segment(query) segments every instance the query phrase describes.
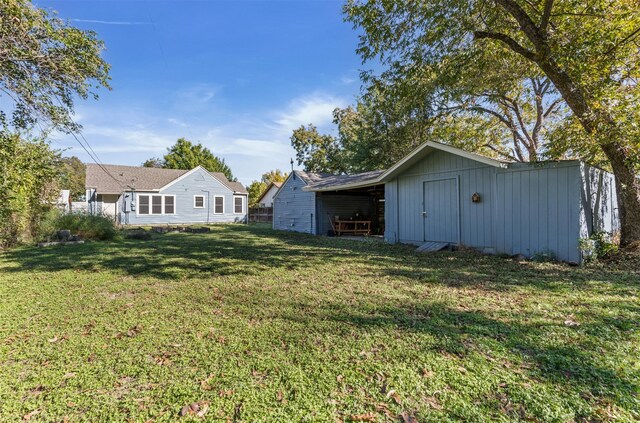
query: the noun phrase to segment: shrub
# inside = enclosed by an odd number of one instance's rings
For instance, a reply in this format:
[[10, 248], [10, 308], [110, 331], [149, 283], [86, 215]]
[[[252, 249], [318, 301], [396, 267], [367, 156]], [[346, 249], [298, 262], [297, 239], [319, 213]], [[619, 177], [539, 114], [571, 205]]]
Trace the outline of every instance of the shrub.
[[589, 238], [580, 239], [579, 245], [585, 261], [595, 261], [604, 258], [609, 258], [617, 254], [619, 250], [619, 248], [612, 235], [603, 231], [593, 233]]
[[49, 228], [53, 227], [53, 231], [49, 232], [48, 235], [52, 235], [57, 230], [61, 230], [66, 229], [70, 230], [73, 235], [79, 235], [82, 239], [89, 240], [111, 240], [115, 238], [117, 234], [115, 223], [111, 217], [100, 215], [96, 215], [81, 213], [60, 214], [54, 222], [53, 226], [48, 225]]

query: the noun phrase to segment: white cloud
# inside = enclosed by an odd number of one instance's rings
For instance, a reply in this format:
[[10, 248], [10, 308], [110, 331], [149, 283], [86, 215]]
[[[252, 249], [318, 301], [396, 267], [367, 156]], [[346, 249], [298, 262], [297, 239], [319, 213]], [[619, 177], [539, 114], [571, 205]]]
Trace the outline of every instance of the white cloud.
[[314, 93], [312, 95], [296, 99], [291, 102], [286, 111], [282, 112], [279, 117], [274, 121], [284, 130], [290, 132], [302, 125], [307, 125], [311, 123], [320, 128], [325, 126], [331, 123], [333, 119], [333, 110], [337, 107], [345, 107], [347, 104], [346, 100], [342, 98], [321, 93]]
[[[224, 158], [240, 182], [247, 185], [253, 180], [259, 179], [262, 173], [277, 168], [288, 171], [290, 159], [296, 156], [289, 139], [292, 131], [301, 125], [312, 123], [322, 131], [328, 131], [332, 124], [332, 113], [335, 107], [344, 107], [348, 104], [346, 99], [325, 93], [317, 92], [291, 100], [280, 109], [265, 112], [247, 111], [241, 115], [232, 116], [224, 124], [202, 124], [202, 114], [185, 115], [180, 113], [181, 119], [175, 117], [176, 110], [167, 111], [168, 116], [158, 115], [157, 111], [151, 113], [113, 108], [83, 110], [83, 134], [104, 163], [137, 165], [151, 157], [161, 157], [178, 138], [185, 135], [194, 142], [200, 142], [216, 154]], [[90, 160], [72, 138], [59, 134], [56, 141], [57, 146], [73, 147], [67, 154], [75, 154], [85, 160]], [[208, 90], [202, 87], [188, 91], [190, 95], [197, 96]], [[187, 121], [185, 116], [194, 116], [194, 121]]]

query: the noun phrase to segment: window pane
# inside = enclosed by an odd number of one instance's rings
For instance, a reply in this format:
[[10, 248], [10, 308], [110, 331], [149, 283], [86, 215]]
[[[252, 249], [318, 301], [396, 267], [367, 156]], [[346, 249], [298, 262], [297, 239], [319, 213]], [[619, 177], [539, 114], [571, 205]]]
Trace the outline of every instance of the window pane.
[[242, 197], [235, 197], [234, 200], [235, 209], [235, 213], [239, 213], [238, 214], [243, 212], [243, 202]]
[[152, 196], [152, 214], [162, 214], [162, 196]]
[[222, 197], [215, 197], [215, 204], [214, 213], [219, 214], [225, 213], [224, 212], [223, 205], [224, 198]]
[[202, 196], [196, 196], [195, 199], [195, 207], [198, 208], [203, 208], [204, 206], [204, 197]]
[[144, 195], [146, 196], [138, 196], [138, 206], [139, 214], [149, 214], [149, 196]]
[[165, 203], [164, 210], [165, 214], [173, 214], [174, 212], [174, 197], [172, 196], [165, 196], [164, 199]]

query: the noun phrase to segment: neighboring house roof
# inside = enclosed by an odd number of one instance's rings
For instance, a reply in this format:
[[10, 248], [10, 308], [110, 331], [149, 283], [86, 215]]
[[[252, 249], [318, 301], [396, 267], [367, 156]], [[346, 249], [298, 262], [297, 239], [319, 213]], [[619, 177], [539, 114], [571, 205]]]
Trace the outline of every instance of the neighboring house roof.
[[274, 187], [276, 188], [276, 191], [282, 186], [283, 182], [271, 182], [256, 201], [256, 204], [260, 204], [261, 201], [270, 190]]
[[[85, 184], [87, 188], [95, 188], [98, 193], [103, 194], [117, 194], [134, 189], [137, 191], [155, 191], [159, 190], [177, 179], [194, 170], [152, 168], [133, 166], [86, 164], [86, 180]], [[239, 182], [230, 182], [223, 173], [216, 172], [214, 173], [208, 172], [214, 177], [231, 190], [237, 193], [246, 194], [246, 189]]]

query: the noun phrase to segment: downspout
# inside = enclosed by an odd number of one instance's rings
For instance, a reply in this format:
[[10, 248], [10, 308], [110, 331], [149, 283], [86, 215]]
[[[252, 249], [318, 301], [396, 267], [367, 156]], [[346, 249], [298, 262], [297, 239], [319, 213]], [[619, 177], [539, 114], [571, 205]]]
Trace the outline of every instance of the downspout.
[[201, 192], [203, 192], [207, 194], [207, 202], [206, 206], [207, 212], [207, 224], [210, 224], [210, 192], [205, 190], [201, 190]]

